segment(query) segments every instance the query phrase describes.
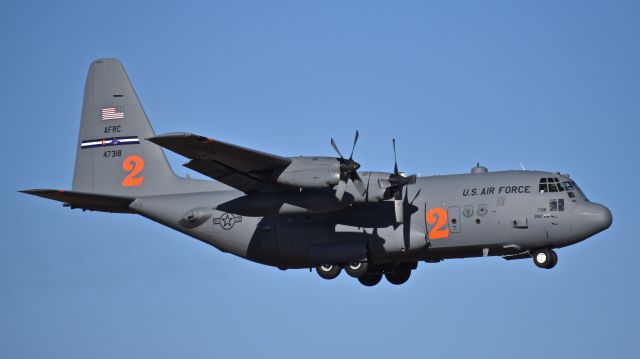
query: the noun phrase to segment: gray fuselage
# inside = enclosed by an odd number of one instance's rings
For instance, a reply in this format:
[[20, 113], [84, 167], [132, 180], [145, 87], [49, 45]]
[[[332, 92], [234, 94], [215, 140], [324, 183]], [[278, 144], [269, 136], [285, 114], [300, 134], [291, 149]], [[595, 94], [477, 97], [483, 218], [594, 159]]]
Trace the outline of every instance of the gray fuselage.
[[[253, 261], [282, 268], [302, 268], [314, 266], [328, 260], [349, 262], [360, 258], [363, 247], [369, 262], [383, 263], [485, 256], [507, 256], [543, 248], [558, 248], [579, 242], [607, 228], [611, 223], [611, 214], [606, 207], [589, 201], [573, 181], [566, 176], [555, 173], [532, 171], [503, 171], [439, 176], [419, 177], [415, 183], [406, 187], [403, 224], [395, 222], [393, 201], [372, 200], [377, 172], [361, 172], [362, 180], [368, 184], [368, 192], [360, 196], [350, 184], [346, 192], [351, 195], [345, 208], [319, 213], [286, 213], [265, 217], [258, 217], [229, 213], [218, 208], [222, 204], [245, 197], [244, 193], [232, 189], [207, 192], [140, 197], [131, 204], [133, 211], [214, 246], [219, 249]], [[334, 198], [330, 190], [297, 190], [280, 196], [294, 203], [296, 198], [324, 197]]]

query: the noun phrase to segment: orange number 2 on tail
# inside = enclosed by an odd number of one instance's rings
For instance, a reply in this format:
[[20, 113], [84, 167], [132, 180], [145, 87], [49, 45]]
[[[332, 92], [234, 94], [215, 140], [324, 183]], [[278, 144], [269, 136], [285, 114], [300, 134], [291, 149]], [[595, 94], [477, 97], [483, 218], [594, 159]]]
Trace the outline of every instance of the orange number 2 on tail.
[[130, 156], [125, 158], [122, 164], [123, 171], [129, 172], [127, 176], [123, 179], [121, 185], [124, 187], [133, 187], [140, 186], [144, 180], [144, 176], [135, 177], [143, 170], [144, 166], [144, 162], [141, 156]]
[[449, 229], [446, 225], [448, 218], [447, 212], [442, 208], [432, 208], [427, 212], [426, 217], [427, 222], [432, 225], [432, 229], [429, 232], [429, 240], [444, 238], [447, 238], [449, 235]]

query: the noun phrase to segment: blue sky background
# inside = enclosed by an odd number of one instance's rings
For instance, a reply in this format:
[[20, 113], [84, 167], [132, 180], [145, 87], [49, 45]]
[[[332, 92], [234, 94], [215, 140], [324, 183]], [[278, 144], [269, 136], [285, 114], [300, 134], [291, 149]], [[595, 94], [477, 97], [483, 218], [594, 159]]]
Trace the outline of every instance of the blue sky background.
[[[4, 1], [0, 13], [0, 96], [2, 103], [3, 154], [0, 253], [0, 358], [226, 357], [263, 356], [325, 358], [329, 356], [513, 357], [567, 356], [639, 358], [640, 300], [638, 253], [640, 85], [640, 1], [402, 1], [282, 1], [174, 2]], [[356, 128], [362, 133], [355, 157], [367, 170], [392, 170], [391, 137], [397, 137], [400, 169], [425, 175], [467, 172], [477, 161], [493, 170], [518, 169], [520, 161], [528, 168], [570, 173], [592, 200], [607, 205], [615, 215], [611, 229], [577, 245], [559, 250], [559, 264], [551, 271], [537, 269], [530, 260], [508, 262], [498, 258], [455, 260], [419, 266], [408, 283], [398, 287], [385, 283], [368, 289], [345, 275], [328, 282], [305, 270], [282, 271], [236, 258], [141, 217], [67, 210], [56, 203], [16, 193], [25, 188], [70, 188], [85, 75], [91, 60], [102, 57], [121, 58], [157, 133], [188, 131], [281, 155], [334, 155], [328, 143], [332, 135], [346, 151]], [[182, 157], [168, 155], [177, 174], [186, 175]]]

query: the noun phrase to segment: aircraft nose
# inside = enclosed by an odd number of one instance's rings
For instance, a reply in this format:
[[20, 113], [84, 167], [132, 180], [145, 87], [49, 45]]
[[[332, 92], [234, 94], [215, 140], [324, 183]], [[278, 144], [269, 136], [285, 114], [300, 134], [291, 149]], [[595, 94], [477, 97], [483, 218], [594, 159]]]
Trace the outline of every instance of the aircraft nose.
[[590, 202], [586, 202], [578, 205], [575, 209], [574, 214], [578, 216], [580, 225], [588, 234], [590, 236], [609, 228], [612, 223], [612, 215], [609, 209], [603, 205]]

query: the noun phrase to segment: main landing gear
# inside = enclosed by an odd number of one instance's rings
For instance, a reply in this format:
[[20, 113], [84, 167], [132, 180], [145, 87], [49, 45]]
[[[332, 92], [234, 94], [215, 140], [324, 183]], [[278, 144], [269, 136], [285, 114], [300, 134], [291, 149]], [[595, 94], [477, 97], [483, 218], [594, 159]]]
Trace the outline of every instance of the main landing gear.
[[316, 271], [321, 278], [329, 280], [332, 279], [336, 278], [340, 273], [342, 269], [342, 267], [338, 265], [326, 264], [324, 265], [319, 265], [316, 267]]
[[532, 258], [536, 266], [540, 268], [549, 269], [553, 268], [556, 265], [558, 260], [557, 255], [554, 250], [548, 249], [543, 249], [532, 252]]
[[344, 268], [348, 275], [352, 277], [357, 278], [360, 283], [366, 286], [374, 286], [380, 282], [384, 275], [390, 284], [399, 285], [405, 283], [410, 277], [411, 271], [417, 267], [417, 263], [413, 262], [384, 265], [374, 265], [364, 261], [358, 261], [342, 265], [334, 264], [316, 265], [316, 271], [321, 278], [326, 279], [333, 279], [337, 277]]

